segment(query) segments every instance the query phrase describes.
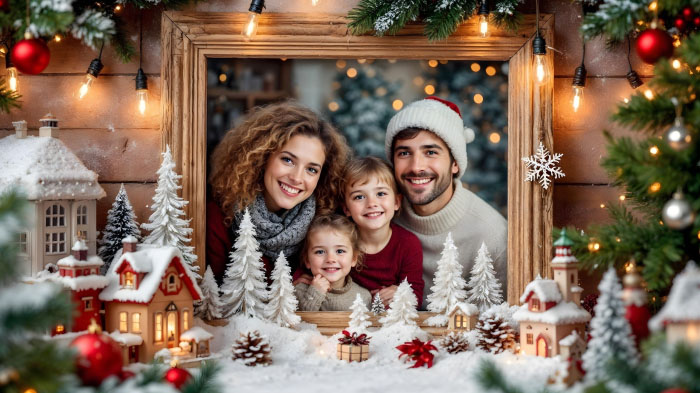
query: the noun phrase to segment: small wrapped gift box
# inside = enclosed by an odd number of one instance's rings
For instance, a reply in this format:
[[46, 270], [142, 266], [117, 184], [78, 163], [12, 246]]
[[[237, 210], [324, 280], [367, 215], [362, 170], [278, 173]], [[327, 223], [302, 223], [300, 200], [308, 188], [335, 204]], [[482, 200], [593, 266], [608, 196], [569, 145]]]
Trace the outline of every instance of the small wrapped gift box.
[[345, 360], [349, 362], [355, 361], [360, 362], [368, 359], [369, 355], [369, 337], [365, 334], [358, 335], [354, 331], [351, 335], [348, 331], [344, 330], [342, 332], [343, 336], [340, 337], [337, 346], [337, 358], [341, 360]]
[[369, 353], [369, 344], [360, 345], [346, 344], [342, 344], [338, 343], [337, 346], [337, 358], [341, 360], [345, 360], [349, 362], [355, 361], [360, 362], [368, 359]]

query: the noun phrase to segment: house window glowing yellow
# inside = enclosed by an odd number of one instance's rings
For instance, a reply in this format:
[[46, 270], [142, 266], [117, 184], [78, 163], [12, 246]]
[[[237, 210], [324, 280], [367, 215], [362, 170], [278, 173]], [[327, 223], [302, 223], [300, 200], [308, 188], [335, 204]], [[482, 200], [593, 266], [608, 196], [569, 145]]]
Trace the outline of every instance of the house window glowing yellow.
[[157, 342], [159, 342], [163, 341], [163, 317], [161, 313], [157, 313], [155, 316], [154, 330], [155, 330], [154, 334], [156, 343]]
[[539, 300], [537, 299], [533, 299], [531, 304], [532, 304], [531, 310], [534, 311], [539, 311], [540, 305]]
[[463, 315], [456, 315], [455, 318], [455, 327], [460, 328], [466, 327]]
[[127, 312], [120, 312], [119, 315], [119, 328], [120, 332], [127, 332], [128, 330], [128, 325], [127, 320], [128, 322]]
[[170, 341], [175, 341], [176, 337], [176, 314], [174, 313], [169, 313], [167, 316], [167, 340]]
[[183, 322], [183, 331], [185, 331], [189, 329], [189, 312], [188, 310], [184, 310], [182, 314]]
[[126, 272], [124, 275], [124, 288], [128, 288], [133, 289], [134, 287], [134, 280], [133, 273], [129, 272]]
[[135, 333], [141, 333], [140, 318], [140, 313], [133, 313], [132, 316], [132, 332]]

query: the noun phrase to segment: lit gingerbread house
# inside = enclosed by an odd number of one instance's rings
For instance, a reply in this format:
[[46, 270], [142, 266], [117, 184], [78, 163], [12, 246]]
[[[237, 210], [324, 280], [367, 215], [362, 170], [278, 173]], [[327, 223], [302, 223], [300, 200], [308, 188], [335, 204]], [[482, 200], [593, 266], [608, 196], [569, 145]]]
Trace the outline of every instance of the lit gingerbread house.
[[[101, 275], [99, 271], [104, 262], [97, 256], [88, 256], [88, 249], [83, 240], [77, 240], [72, 248], [72, 254], [59, 260], [57, 264], [58, 271], [52, 273], [48, 272], [41, 272], [34, 281], [52, 281], [61, 285], [71, 293], [71, 300], [75, 307], [70, 331], [75, 332], [87, 330], [91, 320], [101, 321], [100, 311], [101, 305], [99, 294], [108, 284], [107, 278]], [[52, 335], [67, 333], [69, 328], [59, 324], [52, 330]]]
[[79, 158], [58, 139], [59, 134], [58, 121], [49, 113], [40, 122], [39, 136], [27, 136], [27, 125], [25, 121], [12, 122], [17, 133], [0, 139], [0, 193], [13, 188], [20, 188], [32, 204], [35, 220], [28, 230], [19, 234], [18, 243], [26, 275], [34, 275], [43, 269], [48, 263], [55, 263], [70, 254], [70, 245], [79, 237], [85, 240], [90, 255], [96, 254], [96, 201], [105, 196], [105, 192], [97, 181], [97, 174], [86, 168]]
[[691, 261], [687, 265], [684, 270], [675, 277], [665, 305], [649, 322], [649, 327], [654, 331], [665, 329], [668, 343], [684, 342], [692, 346], [700, 347], [700, 270], [695, 263]]
[[458, 302], [448, 316], [448, 330], [461, 331], [466, 331], [474, 329], [479, 316], [479, 310], [475, 305], [463, 302]]
[[186, 340], [181, 337], [193, 327], [193, 303], [203, 297], [194, 275], [184, 263], [180, 251], [174, 247], [159, 247], [143, 245], [137, 250], [137, 240], [133, 237], [127, 237], [123, 243], [123, 254], [112, 265], [107, 273], [108, 285], [100, 294], [100, 298], [105, 304], [105, 330], [122, 339], [125, 361], [130, 363], [137, 362], [147, 363], [153, 359], [155, 353], [165, 348], [179, 353], [181, 342], [190, 341], [194, 335], [199, 340], [201, 336], [193, 332], [185, 336]]
[[527, 285], [525, 290], [520, 299], [523, 306], [513, 314], [513, 318], [520, 323], [520, 345], [522, 353], [546, 357], [552, 357], [560, 354], [560, 341], [574, 331], [585, 332], [585, 324], [591, 319], [591, 315], [580, 306], [580, 295], [582, 290], [578, 285], [578, 276], [577, 259], [571, 253], [572, 242], [563, 231], [561, 237], [554, 243], [555, 249], [555, 256], [551, 263], [554, 274], [554, 280], [538, 277]]

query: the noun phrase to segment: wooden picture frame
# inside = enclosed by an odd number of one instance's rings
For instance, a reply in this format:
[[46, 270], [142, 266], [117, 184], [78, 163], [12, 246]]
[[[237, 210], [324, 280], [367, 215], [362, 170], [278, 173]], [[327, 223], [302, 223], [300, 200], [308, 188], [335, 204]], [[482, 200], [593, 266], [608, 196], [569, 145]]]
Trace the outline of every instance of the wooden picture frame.
[[[510, 304], [519, 304], [518, 299], [527, 284], [537, 275], [550, 276], [551, 236], [553, 205], [552, 198], [553, 186], [544, 191], [536, 182], [524, 182], [526, 169], [520, 158], [533, 155], [540, 141], [551, 151], [553, 146], [552, 129], [552, 109], [553, 81], [537, 87], [532, 81], [532, 43], [536, 30], [535, 15], [525, 15], [518, 32], [512, 33], [496, 29], [488, 38], [479, 38], [476, 17], [464, 23], [447, 40], [431, 43], [422, 35], [423, 25], [411, 23], [394, 36], [353, 36], [348, 32], [346, 16], [325, 14], [281, 13], [262, 13], [256, 38], [246, 43], [240, 33], [247, 13], [207, 13], [166, 11], [162, 15], [161, 37], [162, 43], [161, 93], [162, 115], [161, 127], [163, 151], [169, 144], [182, 177], [182, 197], [190, 202], [185, 211], [192, 220], [193, 242], [201, 269], [205, 265], [206, 207], [206, 80], [207, 58], [342, 58], [482, 60], [509, 61], [508, 104], [508, 273], [507, 298]], [[540, 34], [553, 45], [554, 15], [542, 14], [539, 23]], [[548, 50], [550, 76], [553, 72], [552, 52]]]

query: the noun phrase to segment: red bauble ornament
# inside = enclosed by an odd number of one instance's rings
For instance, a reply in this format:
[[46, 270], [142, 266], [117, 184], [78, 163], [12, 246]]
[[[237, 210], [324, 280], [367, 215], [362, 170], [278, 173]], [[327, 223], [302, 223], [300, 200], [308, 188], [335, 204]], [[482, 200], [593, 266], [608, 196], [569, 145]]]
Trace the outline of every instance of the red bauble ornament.
[[191, 377], [188, 371], [185, 370], [176, 366], [172, 366], [166, 373], [164, 378], [168, 382], [174, 386], [179, 389], [187, 382], [188, 382]]
[[694, 23], [695, 27], [700, 27], [700, 16], [696, 16], [693, 20], [693, 25]]
[[657, 29], [648, 29], [641, 33], [637, 39], [636, 44], [636, 50], [639, 57], [645, 62], [649, 64], [654, 64], [661, 58], [665, 57], [667, 58], [673, 56], [673, 40], [669, 34], [665, 31]]
[[688, 6], [682, 9], [682, 15], [684, 19], [690, 21], [693, 17], [694, 12], [693, 11], [692, 7]]
[[681, 17], [679, 17], [674, 20], [674, 25], [678, 30], [682, 32], [685, 29], [686, 25], [686, 21]]
[[10, 7], [10, 1], [8, 0], [0, 0], [0, 11], [5, 12], [9, 11]]
[[123, 361], [120, 347], [118, 343], [110, 337], [95, 330], [90, 330], [94, 332], [84, 334], [74, 339], [70, 345], [78, 351], [76, 362], [77, 373], [84, 385], [98, 386], [108, 377], [114, 375], [119, 376], [122, 371], [122, 363]]
[[27, 74], [38, 74], [44, 70], [48, 65], [50, 60], [50, 53], [46, 44], [43, 40], [35, 38], [30, 39], [24, 39], [19, 41], [12, 47], [11, 54], [11, 61], [20, 72]]
[[688, 391], [684, 389], [680, 388], [670, 388], [660, 392], [663, 393], [688, 393]]

